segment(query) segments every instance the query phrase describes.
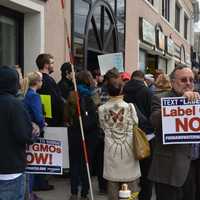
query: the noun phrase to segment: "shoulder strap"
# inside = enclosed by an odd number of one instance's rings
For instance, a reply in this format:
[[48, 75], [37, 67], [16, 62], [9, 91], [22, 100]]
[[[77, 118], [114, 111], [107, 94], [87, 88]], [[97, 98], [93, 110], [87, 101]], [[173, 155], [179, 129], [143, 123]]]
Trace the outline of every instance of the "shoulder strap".
[[[127, 103], [129, 104], [129, 108], [131, 113], [131, 117], [133, 114], [133, 104], [131, 103]], [[134, 125], [138, 125], [137, 124], [134, 119], [133, 117], [132, 119], [134, 123]]]

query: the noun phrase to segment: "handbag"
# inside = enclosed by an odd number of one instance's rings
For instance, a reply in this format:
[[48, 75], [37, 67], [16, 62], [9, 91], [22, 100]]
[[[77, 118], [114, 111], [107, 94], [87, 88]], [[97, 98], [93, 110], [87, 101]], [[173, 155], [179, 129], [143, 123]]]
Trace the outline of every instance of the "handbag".
[[[136, 123], [134, 119], [133, 132], [133, 151], [134, 155], [137, 160], [142, 160], [150, 156], [151, 153], [150, 146], [149, 142], [144, 131], [139, 128], [137, 123]], [[132, 114], [133, 112], [133, 105], [129, 104], [131, 111]]]
[[134, 155], [137, 160], [142, 160], [150, 156], [151, 153], [149, 141], [147, 139], [146, 135], [143, 130], [140, 129], [136, 123], [135, 123], [133, 127], [133, 149]]

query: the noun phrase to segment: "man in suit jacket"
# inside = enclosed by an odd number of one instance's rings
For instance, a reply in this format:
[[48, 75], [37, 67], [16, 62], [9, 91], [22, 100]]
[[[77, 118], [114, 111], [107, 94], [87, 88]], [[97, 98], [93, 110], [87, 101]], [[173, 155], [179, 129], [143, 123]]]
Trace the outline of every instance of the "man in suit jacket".
[[163, 145], [162, 140], [161, 106], [160, 101], [161, 96], [164, 97], [173, 97], [184, 96], [190, 100], [195, 100], [200, 98], [199, 93], [193, 91], [194, 89], [194, 77], [193, 73], [191, 69], [183, 66], [179, 66], [174, 69], [170, 76], [172, 87], [172, 91], [166, 92], [159, 96], [155, 96], [152, 101], [152, 112], [150, 118], [152, 124], [156, 130], [157, 136], [156, 134], [155, 144], [152, 163], [149, 174], [150, 179], [155, 182], [156, 186], [156, 190], [157, 200], [195, 200], [196, 185], [195, 178], [197, 170], [196, 160], [199, 159], [197, 155], [192, 154], [192, 149], [195, 146], [191, 144], [177, 144]]

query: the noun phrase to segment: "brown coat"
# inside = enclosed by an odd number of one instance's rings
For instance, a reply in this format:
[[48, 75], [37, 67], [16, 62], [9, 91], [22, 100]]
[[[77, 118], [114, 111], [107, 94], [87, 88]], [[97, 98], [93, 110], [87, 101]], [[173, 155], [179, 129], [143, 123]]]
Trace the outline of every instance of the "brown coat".
[[166, 92], [162, 94], [163, 95], [153, 97], [152, 106], [152, 112], [150, 118], [152, 124], [155, 129], [157, 134], [155, 140], [155, 145], [154, 149], [152, 162], [149, 174], [149, 178], [153, 181], [159, 183], [167, 184], [172, 186], [179, 187], [183, 186], [184, 183], [186, 179], [190, 168], [191, 158], [191, 145], [189, 144], [177, 144], [163, 145], [162, 142], [162, 130], [161, 111], [161, 107], [160, 100], [161, 96], [164, 97], [175, 97], [176, 95], [175, 93], [171, 92]]

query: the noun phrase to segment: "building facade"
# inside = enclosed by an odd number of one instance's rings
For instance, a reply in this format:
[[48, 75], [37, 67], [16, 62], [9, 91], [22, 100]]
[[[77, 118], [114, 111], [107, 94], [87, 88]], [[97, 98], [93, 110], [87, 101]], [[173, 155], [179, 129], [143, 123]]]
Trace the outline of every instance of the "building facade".
[[[156, 68], [163, 69], [166, 73], [170, 73], [176, 64], [181, 63], [185, 65], [190, 66], [191, 64], [191, 60], [190, 56], [191, 46], [193, 36], [192, 21], [193, 12], [192, 1], [186, 0], [179, 1], [177, 0], [139, 0], [133, 5], [133, 1], [127, 1], [127, 19], [126, 38], [131, 38], [131, 42], [126, 39], [126, 62], [128, 67], [136, 66], [140, 69], [145, 70], [153, 74]], [[133, 17], [136, 20], [132, 20]], [[134, 38], [132, 34], [132, 33], [134, 33]]]
[[55, 57], [57, 69], [55, 75], [58, 80], [59, 76], [59, 67], [64, 61], [69, 59], [66, 41], [66, 23], [68, 28], [75, 60], [75, 67], [85, 69], [85, 68], [92, 69], [98, 67], [97, 56], [104, 54], [116, 52], [122, 52], [124, 56], [124, 62], [125, 70], [131, 72], [136, 69], [140, 69], [147, 72], [154, 73], [155, 69], [159, 68], [168, 73], [173, 69], [175, 65], [181, 63], [188, 66], [191, 66], [191, 45], [193, 41], [193, 13], [192, 0], [90, 0], [64, 0], [65, 8], [63, 13], [60, 0], [0, 0], [0, 65], [5, 64], [19, 65], [23, 68], [25, 73], [35, 69], [35, 59], [38, 54], [42, 52], [52, 53]]
[[[39, 53], [44, 52], [51, 53], [55, 58], [56, 71], [53, 75], [58, 80], [60, 72], [59, 69], [60, 65], [65, 61], [68, 54], [66, 46], [66, 32], [64, 28], [64, 21], [63, 12], [61, 6], [60, 0], [1, 0], [0, 3], [0, 65], [4, 64], [14, 65], [18, 65], [23, 68], [25, 73], [36, 70], [35, 59]], [[68, 19], [69, 27], [70, 27], [71, 12], [70, 1], [68, 1], [65, 9], [64, 16]]]

